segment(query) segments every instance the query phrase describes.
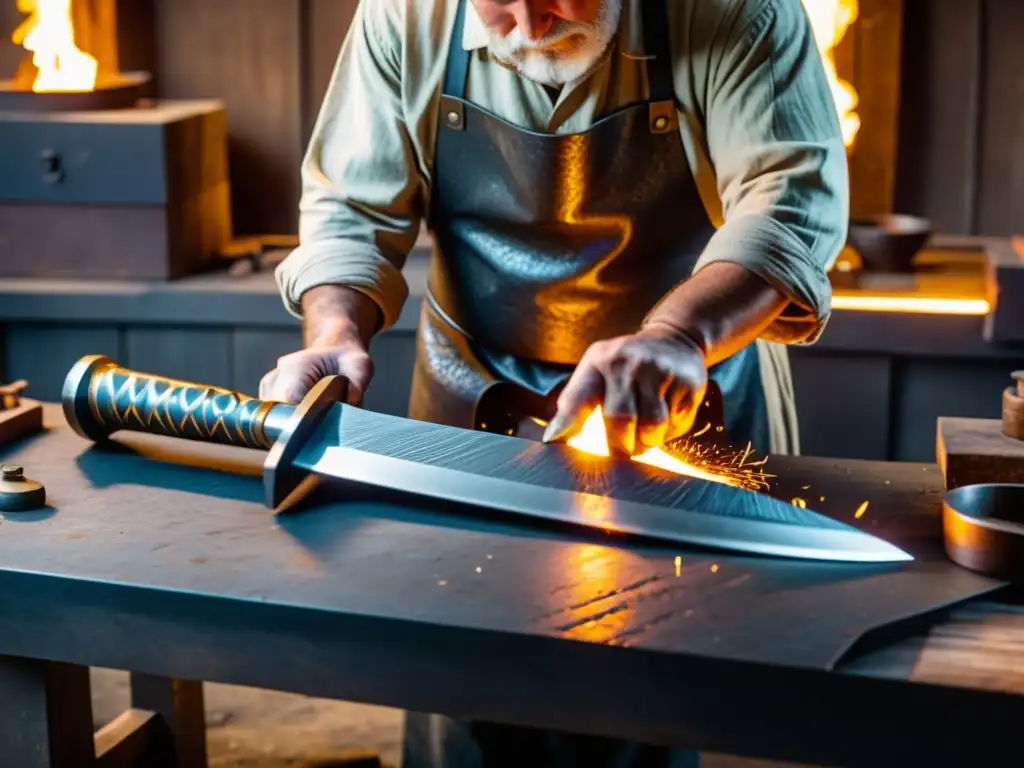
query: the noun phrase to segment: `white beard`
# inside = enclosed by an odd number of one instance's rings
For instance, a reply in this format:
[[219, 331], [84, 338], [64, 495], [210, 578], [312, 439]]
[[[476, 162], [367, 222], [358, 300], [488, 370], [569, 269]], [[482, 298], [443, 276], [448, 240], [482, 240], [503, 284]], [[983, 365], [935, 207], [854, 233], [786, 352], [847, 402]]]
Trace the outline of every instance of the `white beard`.
[[602, 0], [596, 21], [590, 22], [573, 22], [557, 19], [545, 36], [539, 40], [531, 41], [522, 36], [518, 27], [504, 37], [488, 29], [488, 49], [494, 57], [518, 71], [522, 76], [546, 85], [561, 86], [589, 73], [602, 58], [612, 42], [618, 30], [622, 0]]

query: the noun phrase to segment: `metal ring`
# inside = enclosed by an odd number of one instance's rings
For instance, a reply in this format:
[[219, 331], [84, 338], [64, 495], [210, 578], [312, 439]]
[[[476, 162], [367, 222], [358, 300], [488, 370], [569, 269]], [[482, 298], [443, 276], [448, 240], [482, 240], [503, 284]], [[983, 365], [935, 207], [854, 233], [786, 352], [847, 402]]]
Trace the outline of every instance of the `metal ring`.
[[952, 561], [971, 571], [1006, 581], [1024, 582], [1024, 484], [978, 484], [959, 487], [946, 493], [943, 500], [943, 530], [946, 553]]

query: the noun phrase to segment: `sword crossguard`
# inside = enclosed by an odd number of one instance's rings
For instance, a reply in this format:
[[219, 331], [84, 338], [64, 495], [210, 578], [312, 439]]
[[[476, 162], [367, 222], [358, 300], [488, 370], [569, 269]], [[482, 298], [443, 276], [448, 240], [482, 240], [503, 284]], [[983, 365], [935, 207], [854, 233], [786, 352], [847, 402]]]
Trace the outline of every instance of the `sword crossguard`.
[[300, 404], [292, 409], [264, 463], [263, 480], [265, 505], [276, 510], [310, 476], [307, 471], [297, 468], [293, 462], [301, 447], [316, 430], [324, 416], [335, 403], [346, 401], [348, 380], [339, 376], [330, 376], [322, 379], [313, 386]]
[[316, 384], [298, 406], [261, 400], [224, 388], [194, 383], [123, 368], [107, 356], [91, 355], [80, 359], [66, 377], [62, 394], [62, 403], [65, 419], [77, 434], [95, 442], [103, 442], [116, 432], [124, 430], [269, 451], [264, 467], [264, 491], [266, 505], [276, 509], [305, 478], [306, 473], [294, 468], [292, 461], [306, 439], [311, 435], [330, 406], [345, 399], [348, 381], [341, 377], [327, 377]]

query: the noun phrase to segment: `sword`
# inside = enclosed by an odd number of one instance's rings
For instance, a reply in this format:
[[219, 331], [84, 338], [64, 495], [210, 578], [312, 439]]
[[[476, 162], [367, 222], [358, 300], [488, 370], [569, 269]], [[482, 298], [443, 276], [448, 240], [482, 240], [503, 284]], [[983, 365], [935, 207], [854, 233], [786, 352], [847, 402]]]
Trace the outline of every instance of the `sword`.
[[625, 459], [590, 456], [563, 444], [544, 444], [513, 437], [433, 424], [369, 411], [343, 404], [347, 383], [342, 377], [328, 377], [318, 382], [298, 406], [259, 400], [227, 389], [181, 381], [122, 368], [107, 356], [93, 355], [78, 360], [65, 380], [61, 401], [68, 424], [84, 438], [101, 443], [120, 429], [269, 451], [263, 467], [265, 505], [276, 510], [310, 473], [373, 487], [525, 517], [666, 541], [763, 555], [848, 562], [900, 562], [914, 559], [896, 546], [846, 524], [759, 493], [707, 480], [684, 477]]

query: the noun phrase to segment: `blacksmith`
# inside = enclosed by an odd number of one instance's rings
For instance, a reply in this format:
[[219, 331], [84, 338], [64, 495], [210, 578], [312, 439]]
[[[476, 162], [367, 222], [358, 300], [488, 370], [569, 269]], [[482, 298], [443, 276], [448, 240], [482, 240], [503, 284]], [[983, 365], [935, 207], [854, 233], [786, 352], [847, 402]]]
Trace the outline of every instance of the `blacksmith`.
[[[284, 357], [261, 383], [261, 397], [294, 402], [321, 376], [340, 373], [351, 381], [349, 400], [358, 402], [372, 381], [369, 341], [396, 322], [409, 292], [401, 270], [425, 220], [436, 245], [421, 313], [410, 417], [471, 428], [525, 431], [531, 416], [550, 421], [544, 439], [563, 439], [601, 405], [612, 448], [632, 454], [687, 432], [710, 375], [724, 392], [726, 436], [764, 452], [797, 452], [796, 416], [785, 345], [813, 343], [830, 315], [828, 271], [845, 238], [848, 209], [846, 152], [829, 85], [801, 0], [362, 0], [344, 43], [304, 162], [299, 246], [276, 271], [287, 308], [304, 319], [305, 349]], [[676, 766], [696, 764], [693, 754], [410, 714], [407, 727], [406, 768], [491, 765]]]

